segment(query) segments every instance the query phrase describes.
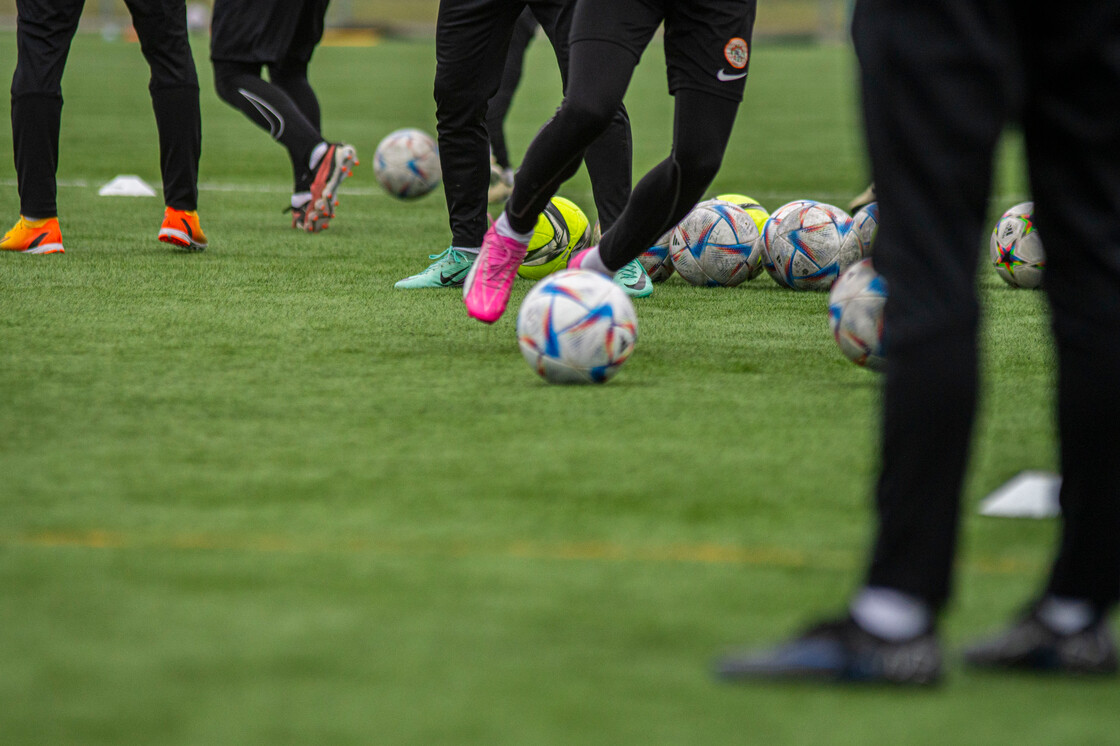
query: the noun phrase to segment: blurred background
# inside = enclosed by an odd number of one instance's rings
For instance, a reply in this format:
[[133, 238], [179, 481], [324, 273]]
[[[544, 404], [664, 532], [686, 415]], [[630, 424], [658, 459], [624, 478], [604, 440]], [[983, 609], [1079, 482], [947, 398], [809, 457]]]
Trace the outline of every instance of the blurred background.
[[[759, 5], [755, 37], [786, 37], [799, 40], [837, 41], [845, 39], [850, 0], [762, 0]], [[386, 35], [401, 36], [432, 36], [439, 0], [332, 0], [327, 22], [337, 29], [370, 29]], [[100, 32], [110, 36], [129, 27], [128, 15], [123, 0], [87, 0], [82, 27], [85, 31]], [[201, 31], [206, 29], [211, 2], [193, 2], [189, 4], [192, 26]], [[15, 0], [0, 0], [0, 28], [14, 27], [16, 16]]]

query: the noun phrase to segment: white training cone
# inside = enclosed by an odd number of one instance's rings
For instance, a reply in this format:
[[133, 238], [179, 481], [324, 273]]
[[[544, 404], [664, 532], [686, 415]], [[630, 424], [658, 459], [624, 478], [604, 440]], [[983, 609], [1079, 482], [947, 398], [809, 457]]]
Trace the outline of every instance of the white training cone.
[[979, 514], [987, 516], [1035, 518], [1050, 518], [1060, 515], [1059, 494], [1061, 483], [1061, 476], [1053, 473], [1037, 471], [1023, 471], [987, 496], [979, 505]]
[[156, 196], [156, 191], [140, 177], [135, 175], [118, 175], [99, 189], [99, 196], [116, 196], [149, 197]]

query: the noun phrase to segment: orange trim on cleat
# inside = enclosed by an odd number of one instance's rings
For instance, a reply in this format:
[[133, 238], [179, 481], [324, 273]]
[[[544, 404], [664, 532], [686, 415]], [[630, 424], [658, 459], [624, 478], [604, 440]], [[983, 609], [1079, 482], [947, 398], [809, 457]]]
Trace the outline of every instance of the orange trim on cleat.
[[308, 232], [316, 232], [327, 227], [328, 222], [319, 218], [335, 218], [334, 208], [337, 204], [336, 196], [337, 190], [343, 179], [352, 175], [352, 166], [358, 164], [355, 148], [345, 143], [329, 143], [326, 151], [318, 164], [310, 189], [312, 198], [305, 207], [306, 215], [304, 226]]
[[193, 210], [188, 211], [167, 207], [165, 211], [165, 217], [158, 236], [159, 241], [171, 244], [189, 251], [202, 251], [208, 246], [208, 240], [201, 228], [197, 212]]
[[43, 254], [64, 253], [60, 229], [57, 217], [46, 218], [32, 221], [27, 221], [22, 215], [14, 227], [8, 231], [0, 242], [0, 250], [32, 254]]

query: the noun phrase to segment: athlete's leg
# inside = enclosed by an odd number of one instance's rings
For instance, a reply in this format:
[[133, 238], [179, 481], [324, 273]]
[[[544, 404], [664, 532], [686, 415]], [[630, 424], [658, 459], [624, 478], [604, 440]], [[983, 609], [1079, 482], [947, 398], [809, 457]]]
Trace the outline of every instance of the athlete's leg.
[[474, 249], [480, 246], [487, 226], [487, 195], [490, 177], [489, 162], [489, 141], [485, 124], [488, 101], [497, 91], [505, 62], [512, 28], [523, 6], [519, 3], [502, 0], [440, 0], [435, 41], [437, 61], [434, 89], [441, 165], [453, 247]]
[[889, 340], [884, 394], [881, 466], [876, 495], [878, 527], [867, 585], [904, 593], [935, 611], [948, 599], [958, 528], [960, 492], [968, 455], [977, 394], [977, 330], [979, 314], [975, 277], [990, 188], [993, 153], [1007, 115], [1012, 84], [1004, 70], [1006, 47], [1000, 16], [987, 5], [940, 0], [919, 3], [891, 0], [858, 4], [853, 29], [861, 69], [865, 126], [882, 217], [874, 263], [891, 288], [885, 311]]
[[1029, 85], [1023, 118], [1037, 225], [1046, 247], [1047, 262], [1044, 286], [1050, 299], [1058, 357], [1058, 409], [1063, 483], [1061, 488], [1062, 530], [1060, 546], [1047, 591], [1056, 597], [1088, 600], [1101, 614], [1120, 599], [1120, 462], [1114, 452], [1120, 440], [1120, 400], [1111, 384], [1120, 378], [1120, 238], [1120, 122], [1114, 114], [1120, 107], [1120, 6], [1106, 3], [1071, 7], [1042, 23], [1031, 24], [1020, 46]]
[[601, 40], [588, 40], [573, 42], [569, 73], [568, 92], [558, 112], [539, 132], [529, 147], [516, 176], [514, 190], [505, 208], [511, 228], [520, 233], [531, 232], [539, 215], [561, 184], [576, 173], [587, 149], [614, 121], [638, 60], [638, 56], [621, 45]]
[[144, 55], [151, 69], [149, 88], [159, 134], [161, 167], [165, 204], [175, 209], [191, 211], [197, 208], [197, 189], [198, 167], [201, 150], [201, 127], [198, 79], [187, 32], [185, 4], [182, 0], [126, 0]]
[[[614, 224], [630, 197], [632, 180], [632, 144], [629, 117], [620, 99], [608, 125], [587, 147], [583, 159], [587, 166], [601, 227], [605, 231]], [[569, 2], [565, 0], [539, 0], [530, 6], [553, 45], [567, 95], [572, 40], [601, 37], [606, 27], [608, 35], [617, 17], [609, 8], [601, 17], [602, 10], [590, 10], [590, 4]], [[644, 23], [650, 35], [661, 18], [642, 4], [631, 13], [627, 13], [627, 4], [615, 0], [613, 10], [626, 16], [631, 25], [620, 41], [637, 55], [650, 40], [641, 30]]]
[[[599, 246], [599, 254], [607, 269], [615, 271], [636, 258], [668, 230], [674, 226], [693, 208], [718, 173], [739, 106], [738, 102], [700, 90], [682, 89], [675, 94], [674, 139], [671, 154], [641, 179], [616, 225], [605, 233]], [[695, 116], [701, 110], [705, 116]]]
[[308, 69], [311, 58], [322, 37], [328, 0], [310, 0], [304, 3], [291, 45], [282, 59], [268, 65], [270, 82], [284, 91], [318, 132], [322, 130], [320, 104], [308, 78]]
[[215, 87], [220, 98], [241, 111], [258, 126], [266, 131], [287, 149], [292, 163], [296, 192], [308, 191], [311, 178], [310, 158], [313, 151], [323, 140], [321, 134], [284, 90], [262, 79], [259, 64], [213, 60]]
[[57, 216], [56, 183], [59, 134], [63, 101], [60, 84], [73, 36], [78, 26], [84, 0], [18, 0], [17, 63], [11, 86], [11, 115], [14, 157], [22, 214], [35, 219]]
[[513, 30], [498, 92], [489, 101], [487, 106], [486, 125], [493, 157], [498, 165], [504, 169], [511, 167], [505, 136], [504, 123], [512, 102], [513, 96], [521, 81], [524, 57], [538, 25], [531, 11], [527, 7], [518, 18]]

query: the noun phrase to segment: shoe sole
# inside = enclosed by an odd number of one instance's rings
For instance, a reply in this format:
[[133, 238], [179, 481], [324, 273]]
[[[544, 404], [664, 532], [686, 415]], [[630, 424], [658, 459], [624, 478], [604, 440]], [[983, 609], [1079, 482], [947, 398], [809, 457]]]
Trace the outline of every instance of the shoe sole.
[[53, 243], [51, 244], [42, 244], [38, 246], [26, 249], [3, 249], [7, 251], [14, 253], [20, 253], [40, 255], [59, 253], [66, 253], [61, 243]]
[[162, 242], [171, 244], [183, 249], [190, 251], [202, 251], [206, 249], [209, 244], [195, 241], [185, 232], [169, 228], [162, 228], [157, 239]]

